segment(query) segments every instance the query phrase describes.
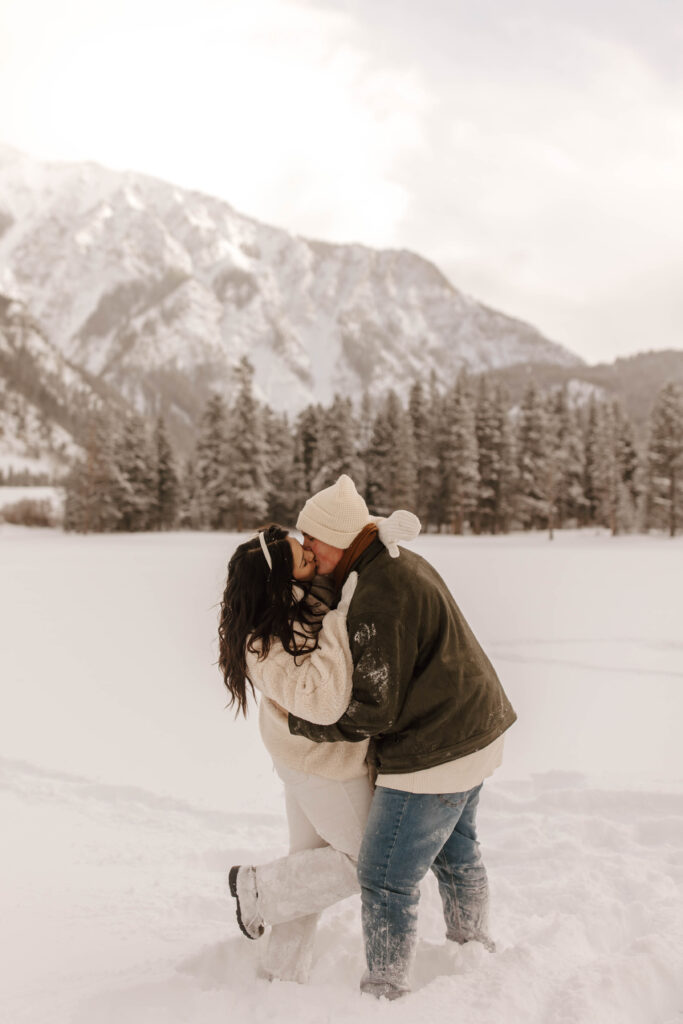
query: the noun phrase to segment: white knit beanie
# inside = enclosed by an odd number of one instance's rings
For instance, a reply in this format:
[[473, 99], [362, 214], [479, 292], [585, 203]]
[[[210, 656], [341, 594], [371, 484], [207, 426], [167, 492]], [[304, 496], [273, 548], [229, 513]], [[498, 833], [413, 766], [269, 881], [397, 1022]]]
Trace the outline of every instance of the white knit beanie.
[[334, 484], [320, 491], [308, 499], [300, 513], [296, 525], [298, 530], [314, 538], [341, 549], [347, 549], [361, 530], [373, 521], [366, 504], [349, 476], [342, 474]]

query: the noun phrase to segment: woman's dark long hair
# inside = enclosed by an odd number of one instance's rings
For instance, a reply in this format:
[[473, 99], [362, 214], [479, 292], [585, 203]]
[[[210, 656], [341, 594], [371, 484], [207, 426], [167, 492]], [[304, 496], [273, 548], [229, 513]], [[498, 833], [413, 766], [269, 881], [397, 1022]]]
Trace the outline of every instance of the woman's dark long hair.
[[[242, 712], [246, 717], [248, 697], [247, 683], [254, 692], [253, 684], [247, 675], [246, 650], [259, 654], [259, 661], [267, 657], [273, 639], [279, 640], [286, 651], [294, 657], [315, 649], [318, 645], [315, 629], [306, 629], [316, 621], [306, 608], [305, 597], [309, 589], [307, 584], [293, 579], [293, 558], [287, 530], [274, 523], [262, 530], [272, 562], [270, 570], [257, 536], [238, 546], [229, 561], [226, 585], [222, 600], [219, 627], [219, 667], [230, 696], [229, 706], [236, 705], [236, 713]], [[304, 597], [298, 600], [292, 591], [295, 583], [304, 588]]]

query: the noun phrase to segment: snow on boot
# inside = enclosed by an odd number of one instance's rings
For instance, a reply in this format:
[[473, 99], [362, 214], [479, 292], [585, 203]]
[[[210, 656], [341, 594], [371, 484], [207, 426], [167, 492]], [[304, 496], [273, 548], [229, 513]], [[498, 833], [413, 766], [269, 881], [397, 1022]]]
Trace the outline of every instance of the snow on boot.
[[229, 884], [230, 892], [236, 901], [236, 915], [238, 924], [244, 935], [250, 939], [258, 939], [264, 932], [264, 922], [258, 910], [258, 893], [256, 887], [255, 869], [253, 867], [236, 865], [231, 868], [229, 874]]

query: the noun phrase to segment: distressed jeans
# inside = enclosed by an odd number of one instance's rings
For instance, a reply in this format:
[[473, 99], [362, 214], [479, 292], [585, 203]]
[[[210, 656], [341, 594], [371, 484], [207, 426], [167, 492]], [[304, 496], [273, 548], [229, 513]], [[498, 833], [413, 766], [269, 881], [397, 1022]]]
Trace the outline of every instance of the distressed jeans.
[[361, 888], [363, 928], [367, 965], [361, 984], [361, 991], [393, 999], [409, 991], [408, 976], [417, 943], [417, 912], [420, 882], [431, 868], [436, 876], [443, 905], [447, 938], [458, 943], [479, 940], [490, 950], [494, 947], [488, 935], [488, 883], [476, 836], [476, 813], [481, 789], [480, 785], [466, 792], [445, 794], [418, 794], [378, 787], [375, 793], [359, 857], [358, 875]]

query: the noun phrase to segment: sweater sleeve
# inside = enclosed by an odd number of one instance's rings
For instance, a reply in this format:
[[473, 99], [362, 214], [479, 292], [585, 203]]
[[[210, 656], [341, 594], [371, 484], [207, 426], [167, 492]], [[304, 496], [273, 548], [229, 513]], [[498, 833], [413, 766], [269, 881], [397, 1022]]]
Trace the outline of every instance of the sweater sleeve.
[[318, 639], [319, 646], [312, 652], [295, 657], [286, 651], [279, 641], [274, 640], [265, 659], [259, 660], [258, 655], [247, 650], [247, 671], [255, 686], [268, 698], [272, 699], [288, 711], [320, 726], [335, 722], [347, 708], [351, 695], [352, 663], [346, 623], [346, 613], [334, 609], [324, 616]]
[[405, 629], [397, 617], [379, 616], [366, 621], [354, 622], [350, 627], [353, 667], [353, 685], [351, 701], [344, 713], [334, 725], [323, 725], [306, 720], [295, 712], [289, 715], [290, 732], [317, 742], [338, 741], [359, 741], [390, 731], [399, 713], [408, 685], [413, 677], [417, 656], [417, 642], [412, 633]]

